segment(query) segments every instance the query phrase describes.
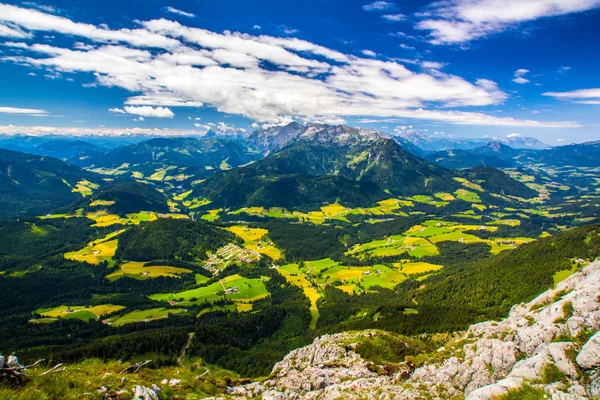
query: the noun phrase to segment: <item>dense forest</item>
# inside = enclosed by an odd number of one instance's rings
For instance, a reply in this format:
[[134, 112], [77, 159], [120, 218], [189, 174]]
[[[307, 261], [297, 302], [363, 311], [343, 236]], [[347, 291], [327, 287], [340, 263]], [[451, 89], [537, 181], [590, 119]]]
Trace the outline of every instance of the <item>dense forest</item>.
[[142, 261], [163, 260], [176, 260], [187, 261], [202, 260], [207, 258], [206, 251], [214, 252], [219, 248], [237, 239], [235, 235], [204, 222], [197, 222], [185, 219], [174, 219], [164, 218], [132, 228], [120, 235], [116, 257], [128, 260]]

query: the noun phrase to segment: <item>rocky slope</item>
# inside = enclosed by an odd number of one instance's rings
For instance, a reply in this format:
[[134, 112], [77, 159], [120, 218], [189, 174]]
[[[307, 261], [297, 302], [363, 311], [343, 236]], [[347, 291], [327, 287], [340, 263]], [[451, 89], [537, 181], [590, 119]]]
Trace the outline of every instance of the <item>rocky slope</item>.
[[433, 353], [416, 355], [399, 364], [379, 365], [362, 357], [357, 350], [357, 345], [366, 338], [383, 337], [389, 333], [378, 331], [352, 332], [324, 336], [316, 339], [311, 345], [295, 350], [275, 366], [268, 380], [231, 388], [228, 394], [235, 398], [251, 398], [260, 396], [264, 399], [332, 399], [336, 398], [369, 399], [465, 398], [469, 400], [498, 399], [511, 390], [526, 390], [539, 396], [534, 398], [569, 399], [596, 398], [600, 396], [600, 291], [600, 261], [596, 261], [527, 304], [515, 305], [505, 320], [498, 322], [486, 322], [473, 325], [464, 333]]

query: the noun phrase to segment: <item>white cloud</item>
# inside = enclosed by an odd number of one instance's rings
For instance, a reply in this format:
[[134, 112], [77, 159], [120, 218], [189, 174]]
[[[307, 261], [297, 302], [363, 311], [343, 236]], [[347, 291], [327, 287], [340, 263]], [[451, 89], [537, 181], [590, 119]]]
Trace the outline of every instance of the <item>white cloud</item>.
[[144, 117], [140, 116], [139, 118], [135, 118], [134, 121], [139, 122], [143, 122], [145, 121]]
[[425, 61], [421, 63], [421, 67], [427, 69], [434, 69], [439, 70], [443, 68], [446, 64], [444, 63], [428, 61]]
[[392, 22], [397, 22], [402, 21], [406, 19], [406, 15], [399, 13], [397, 14], [386, 14], [382, 16], [383, 19]]
[[398, 46], [400, 47], [407, 50], [413, 50], [416, 48], [414, 47], [403, 43]]
[[58, 9], [52, 6], [48, 5], [42, 5], [38, 3], [30, 1], [26, 1], [21, 3], [23, 5], [30, 7], [36, 8], [43, 11], [51, 13], [58, 13]]
[[169, 6], [167, 8], [166, 6], [166, 11], [170, 13], [179, 15], [184, 16], [189, 18], [193, 18], [197, 16], [195, 14], [179, 10], [173, 7]]
[[125, 106], [124, 111], [129, 114], [142, 116], [146, 117], [165, 118], [172, 118], [176, 115], [168, 108], [164, 107], [158, 107], [142, 106], [138, 107], [130, 106]]
[[10, 41], [8, 42], [0, 43], [0, 45], [7, 47], [16, 48], [28, 49], [28, 45], [26, 43], [20, 42], [10, 42]]
[[[576, 122], [547, 122], [543, 121], [515, 119], [510, 117], [498, 117], [481, 113], [473, 112], [449, 111], [442, 111], [418, 109], [416, 110], [407, 110], [403, 112], [398, 112], [397, 117], [409, 119], [439, 121], [452, 124], [463, 125], [494, 126], [517, 127], [556, 128], [578, 128], [583, 126]], [[396, 119], [360, 119], [359, 123], [398, 122], [398, 123], [403, 121]]]
[[39, 115], [44, 115], [48, 114], [48, 111], [37, 109], [20, 108], [14, 107], [0, 107], [0, 113], [11, 114], [18, 114]]
[[139, 95], [140, 96], [129, 97], [125, 102], [126, 105], [150, 105], [159, 106], [182, 107], [203, 107], [203, 102], [188, 101], [184, 99], [175, 97], [167, 93], [167, 94]]
[[107, 128], [100, 126], [95, 128], [91, 127], [61, 127], [39, 126], [24, 126], [6, 125], [0, 127], [0, 134], [13, 135], [21, 134], [34, 136], [53, 135], [76, 136], [92, 135], [109, 136], [132, 135], [172, 136], [186, 136], [201, 135], [205, 134], [208, 129], [204, 126], [203, 129], [171, 129], [167, 128], [163, 129], [153, 128], [129, 128], [125, 127], [115, 128]]
[[[141, 29], [112, 31], [105, 27], [77, 23], [64, 18], [11, 6], [0, 5], [0, 21], [6, 20], [22, 29], [49, 30], [58, 34], [82, 36], [95, 45], [66, 48], [37, 43], [27, 45], [23, 54], [2, 57], [2, 61], [64, 73], [87, 73], [95, 79], [85, 87], [101, 86], [122, 88], [133, 95], [126, 101], [124, 111], [133, 115], [173, 117], [172, 111], [166, 107], [211, 107], [221, 112], [243, 116], [258, 122], [271, 124], [294, 118], [306, 121], [342, 121], [348, 117], [372, 116], [377, 117], [403, 117], [469, 124], [528, 126], [575, 126], [570, 122], [541, 122], [492, 117], [484, 114], [439, 110], [444, 108], [497, 105], [503, 103], [508, 97], [495, 82], [484, 79], [468, 80], [459, 76], [441, 72], [432, 63], [414, 71], [407, 67], [408, 60], [380, 60], [347, 54], [300, 39], [246, 34], [226, 31], [222, 33], [187, 26], [164, 19], [140, 22]], [[157, 48], [147, 51], [150, 42]]]
[[361, 53], [369, 57], [376, 57], [377, 55], [374, 51], [366, 49], [364, 50], [362, 50]]
[[510, 134], [509, 134], [505, 137], [509, 138], [512, 138], [521, 137], [522, 135], [518, 133], [512, 133]]
[[109, 108], [109, 110], [107, 111], [114, 113], [122, 114], [126, 114], [127, 113], [123, 110], [119, 108]]
[[367, 11], [379, 11], [386, 10], [390, 9], [394, 7], [394, 4], [386, 1], [375, 1], [375, 2], [364, 5], [363, 4], [363, 9]]
[[299, 30], [294, 28], [291, 28], [285, 25], [280, 25], [279, 28], [285, 35], [291, 35], [295, 34], [299, 32]]
[[[31, 32], [25, 33], [25, 36], [14, 36], [14, 32], [32, 31], [48, 31], [83, 37], [96, 41], [103, 42], [112, 41], [128, 43], [135, 46], [146, 47], [177, 47], [181, 44], [177, 40], [170, 38], [141, 29], [129, 29], [113, 30], [88, 24], [74, 22], [67, 18], [32, 9], [24, 8], [0, 3], [0, 36], [32, 38]], [[18, 29], [8, 27], [8, 25], [17, 25]], [[12, 28], [13, 36], [9, 35]]]
[[253, 28], [255, 30], [260, 30], [262, 29], [260, 25], [254, 25]]
[[549, 92], [543, 93], [543, 96], [553, 97], [557, 99], [562, 99], [566, 100], [571, 101], [578, 104], [600, 105], [600, 88], [593, 88], [589, 89], [583, 89], [565, 92]]
[[14, 26], [9, 26], [0, 22], [0, 37], [4, 37], [24, 39], [28, 39], [33, 37], [33, 34], [24, 31], [18, 28], [12, 27]]
[[464, 43], [496, 33], [501, 32], [525, 22], [545, 17], [550, 17], [585, 11], [600, 7], [600, 0], [456, 0], [432, 2], [429, 11], [420, 14], [426, 18], [416, 25], [417, 29], [430, 31], [430, 42], [434, 44], [451, 44]]
[[566, 138], [557, 138], [557, 142], [562, 142], [566, 141]]
[[525, 84], [531, 82], [523, 76], [530, 72], [528, 69], [517, 69], [514, 74], [514, 78], [512, 81], [519, 84]]

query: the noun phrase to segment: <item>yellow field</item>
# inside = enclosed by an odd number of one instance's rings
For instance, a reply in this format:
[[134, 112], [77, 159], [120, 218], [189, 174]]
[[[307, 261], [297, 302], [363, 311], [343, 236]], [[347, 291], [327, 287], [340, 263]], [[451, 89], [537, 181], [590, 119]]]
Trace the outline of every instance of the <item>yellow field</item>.
[[97, 265], [104, 261], [108, 261], [111, 262], [117, 248], [118, 240], [115, 239], [85, 247], [81, 250], [63, 254], [65, 258], [71, 260], [81, 262], [87, 262], [88, 264]]
[[301, 272], [296, 273], [292, 274], [292, 273], [283, 268], [279, 268], [278, 270], [281, 275], [292, 285], [297, 286], [301, 288], [308, 288], [312, 286], [310, 282], [307, 279], [305, 274]]
[[183, 200], [190, 195], [193, 191], [194, 190], [189, 190], [189, 191], [182, 193], [178, 195], [173, 196], [173, 199], [177, 201], [181, 201]]
[[90, 203], [90, 206], [94, 207], [99, 206], [110, 206], [115, 204], [115, 201], [101, 200], [96, 200]]
[[350, 209], [343, 206], [339, 204], [335, 203], [336, 204], [332, 204], [325, 206], [321, 207], [321, 209], [325, 216], [330, 217], [336, 216], [344, 213], [348, 211], [350, 211]]
[[201, 219], [206, 220], [210, 222], [213, 222], [219, 219], [219, 213], [224, 210], [221, 208], [218, 209], [208, 210], [207, 213], [202, 215], [201, 218]]
[[357, 279], [363, 276], [363, 273], [370, 270], [370, 267], [351, 267], [353, 268], [343, 269], [329, 276], [332, 278], [343, 280]]
[[281, 251], [277, 248], [274, 245], [271, 241], [263, 237], [268, 234], [268, 230], [260, 228], [251, 228], [244, 226], [232, 226], [227, 229], [241, 238], [244, 242], [244, 246], [248, 249], [265, 255], [275, 260], [281, 259]]
[[119, 271], [116, 271], [106, 276], [106, 278], [112, 281], [120, 278], [126, 276], [142, 279], [147, 279], [159, 277], [179, 277], [179, 275], [193, 272], [189, 269], [167, 266], [151, 266], [145, 267], [146, 263], [144, 262], [129, 262], [122, 265], [121, 266]]
[[222, 283], [224, 284], [235, 280], [243, 278], [238, 274], [234, 274], [234, 275], [229, 276], [222, 279], [221, 280]]
[[406, 275], [418, 274], [432, 271], [436, 271], [444, 267], [441, 265], [437, 265], [424, 262], [409, 262], [405, 263], [399, 263], [393, 264], [397, 267]]
[[[87, 218], [95, 221], [96, 223], [91, 226], [103, 227], [110, 226], [117, 224], [125, 225], [130, 224], [139, 224], [140, 222], [153, 221], [159, 217], [153, 212], [142, 211], [138, 213], [128, 214], [123, 218], [115, 214], [108, 214], [105, 209], [97, 212], [91, 212], [86, 215]], [[165, 216], [170, 216], [170, 214], [165, 214]]]
[[453, 194], [442, 192], [434, 194], [434, 196], [444, 201], [453, 201], [457, 199], [452, 195]]
[[117, 311], [124, 309], [125, 307], [117, 305], [106, 304], [104, 305], [100, 305], [87, 308], [83, 306], [61, 306], [50, 310], [40, 311], [39, 314], [44, 317], [55, 318], [61, 318], [76, 312], [81, 311], [86, 311], [96, 315], [96, 320], [103, 316], [108, 315]]
[[88, 181], [84, 179], [82, 180], [81, 180], [77, 183], [75, 188], [72, 188], [72, 192], [79, 193], [84, 197], [86, 197], [92, 194], [94, 189], [98, 189], [99, 185]]
[[243, 303], [239, 302], [237, 303], [236, 304], [236, 308], [238, 312], [248, 312], [252, 310], [252, 304], [250, 303]]
[[102, 215], [94, 216], [94, 218], [90, 218], [90, 214], [88, 214], [88, 218], [92, 219], [97, 222], [92, 226], [104, 227], [109, 226], [110, 226], [114, 224], [121, 223], [121, 219], [118, 215], [114, 214], [106, 214]]
[[456, 177], [458, 178], [454, 178], [454, 180], [460, 183], [464, 186], [470, 189], [479, 191], [480, 192], [485, 192], [485, 190], [479, 185], [471, 182], [466, 179]]
[[356, 285], [352, 284], [346, 284], [348, 285], [343, 285], [337, 286], [337, 289], [341, 290], [349, 294], [353, 294], [356, 287]]

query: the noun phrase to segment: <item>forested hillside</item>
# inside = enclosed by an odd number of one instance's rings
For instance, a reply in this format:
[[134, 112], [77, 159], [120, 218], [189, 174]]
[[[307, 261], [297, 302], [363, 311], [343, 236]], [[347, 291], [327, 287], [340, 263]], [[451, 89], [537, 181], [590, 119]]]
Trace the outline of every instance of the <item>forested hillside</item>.
[[206, 252], [214, 252], [219, 248], [235, 240], [235, 236], [229, 232], [219, 229], [204, 222], [198, 222], [182, 219], [171, 219], [165, 218], [133, 227], [119, 236], [119, 245], [115, 254], [117, 258], [140, 261], [165, 260], [174, 260], [189, 261], [202, 260], [207, 258]]

